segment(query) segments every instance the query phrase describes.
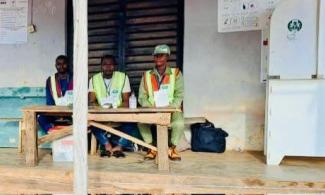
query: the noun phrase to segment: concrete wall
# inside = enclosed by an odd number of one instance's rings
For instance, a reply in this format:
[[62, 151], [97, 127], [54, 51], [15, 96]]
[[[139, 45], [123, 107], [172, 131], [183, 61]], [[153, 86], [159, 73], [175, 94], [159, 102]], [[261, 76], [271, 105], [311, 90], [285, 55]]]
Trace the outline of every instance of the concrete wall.
[[[0, 76], [1, 78], [0, 87], [22, 87], [20, 86], [37, 87], [44, 86], [45, 79], [51, 74], [55, 72], [54, 62], [57, 55], [65, 53], [66, 43], [65, 45], [66, 28], [65, 15], [66, 0], [33, 0], [33, 22], [37, 28], [37, 33], [28, 34], [28, 43], [17, 45], [0, 45], [0, 63], [1, 69]], [[31, 9], [29, 9], [29, 19], [30, 17]]]
[[[19, 45], [0, 45], [0, 65], [1, 69], [0, 74], [0, 118], [21, 118], [21, 108], [27, 105], [40, 104], [45, 104], [45, 81], [48, 76], [56, 72], [54, 64], [56, 56], [65, 53], [66, 45], [65, 36], [66, 38], [66, 23], [65, 18], [66, 0], [33, 0], [33, 19], [37, 29], [37, 33], [28, 34], [28, 43]], [[0, 122], [0, 147], [16, 147], [18, 143], [18, 122], [8, 122], [2, 119]]]
[[192, 0], [185, 0], [185, 22], [184, 55], [185, 98], [184, 102], [185, 116], [191, 117], [198, 116], [205, 116], [217, 126], [223, 128], [230, 134], [227, 140], [227, 149], [244, 150], [263, 150], [263, 131], [264, 117], [265, 95], [265, 85], [260, 83], [260, 36], [261, 32], [257, 31], [232, 33], [218, 33], [217, 30], [217, 0], [206, 0], [202, 1]]

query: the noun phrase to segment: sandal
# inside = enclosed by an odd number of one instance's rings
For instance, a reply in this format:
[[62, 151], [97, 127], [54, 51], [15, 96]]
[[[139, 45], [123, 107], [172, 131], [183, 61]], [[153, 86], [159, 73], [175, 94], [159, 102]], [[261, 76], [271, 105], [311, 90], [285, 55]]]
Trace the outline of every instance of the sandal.
[[100, 157], [106, 157], [104, 156], [110, 157], [111, 156], [111, 152], [110, 151], [102, 150], [100, 152]]
[[113, 154], [114, 157], [119, 158], [125, 158], [126, 155], [121, 151], [114, 151]]

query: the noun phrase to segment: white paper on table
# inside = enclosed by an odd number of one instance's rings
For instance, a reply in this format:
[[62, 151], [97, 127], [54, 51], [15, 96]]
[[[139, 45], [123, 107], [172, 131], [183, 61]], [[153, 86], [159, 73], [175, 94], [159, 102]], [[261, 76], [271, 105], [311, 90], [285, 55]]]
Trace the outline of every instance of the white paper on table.
[[100, 101], [100, 105], [103, 106], [104, 106], [107, 105], [105, 106], [111, 105], [113, 101], [112, 102], [112, 98], [108, 97], [104, 97], [106, 98], [102, 98]]
[[67, 98], [67, 103], [68, 105], [72, 105], [73, 103], [73, 91], [71, 90], [67, 90], [65, 94], [66, 100]]
[[61, 97], [57, 99], [56, 104], [58, 106], [67, 106], [68, 104], [67, 97], [63, 96], [65, 97]]
[[158, 90], [160, 91], [155, 91], [154, 94], [155, 106], [158, 107], [164, 107], [169, 106], [168, 90], [167, 92], [167, 90]]

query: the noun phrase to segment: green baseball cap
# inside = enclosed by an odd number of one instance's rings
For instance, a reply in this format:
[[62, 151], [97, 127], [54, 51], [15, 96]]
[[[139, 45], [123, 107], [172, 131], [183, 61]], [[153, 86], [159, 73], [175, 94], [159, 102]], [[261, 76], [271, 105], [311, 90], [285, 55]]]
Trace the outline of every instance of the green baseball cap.
[[153, 55], [160, 54], [166, 54], [170, 55], [171, 51], [170, 53], [170, 47], [168, 45], [164, 44], [160, 45], [157, 45], [154, 50]]

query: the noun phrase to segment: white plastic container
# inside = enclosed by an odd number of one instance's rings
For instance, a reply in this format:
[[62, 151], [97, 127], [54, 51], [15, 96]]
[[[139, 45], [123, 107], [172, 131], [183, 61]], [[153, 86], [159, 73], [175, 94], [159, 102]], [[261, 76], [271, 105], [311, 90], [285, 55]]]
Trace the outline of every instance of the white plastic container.
[[52, 149], [53, 161], [58, 162], [72, 162], [73, 160], [73, 136], [71, 135], [60, 139], [53, 141], [52, 145]]
[[135, 92], [133, 92], [129, 99], [129, 108], [133, 109], [137, 108], [137, 99], [134, 93]]

